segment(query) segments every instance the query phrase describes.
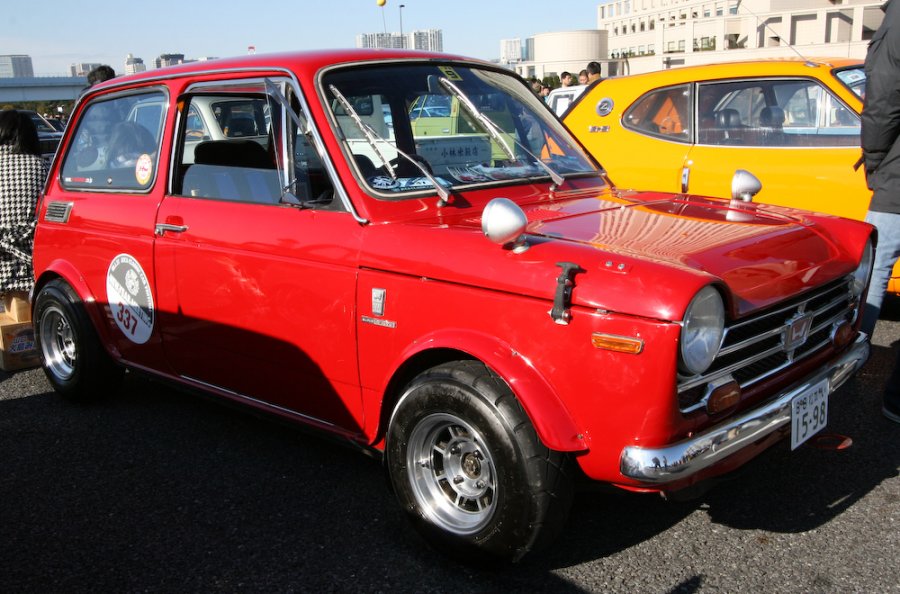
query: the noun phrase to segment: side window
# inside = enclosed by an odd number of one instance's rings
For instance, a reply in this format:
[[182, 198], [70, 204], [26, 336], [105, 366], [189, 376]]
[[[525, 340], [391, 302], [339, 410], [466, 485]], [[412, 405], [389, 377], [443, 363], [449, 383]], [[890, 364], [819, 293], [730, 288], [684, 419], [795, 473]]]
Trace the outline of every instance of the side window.
[[180, 194], [193, 197], [268, 204], [278, 204], [281, 196], [280, 178], [274, 153], [274, 137], [268, 112], [267, 98], [263, 95], [225, 94], [197, 94], [182, 98], [184, 118], [180, 135], [181, 141]]
[[859, 117], [816, 81], [791, 79], [774, 79], [770, 80], [698, 84], [698, 141], [702, 144], [750, 146], [757, 147], [831, 147], [857, 144], [860, 128]]
[[124, 95], [107, 99], [99, 98], [87, 105], [74, 133], [72, 142], [64, 159], [62, 170], [62, 185], [70, 189], [92, 189], [138, 191], [150, 189], [155, 179], [158, 167], [159, 149], [167, 98], [162, 91]]
[[690, 117], [691, 93], [689, 84], [655, 90], [642, 97], [627, 110], [623, 118], [624, 126], [640, 133], [678, 142], [690, 142]]
[[244, 83], [234, 92], [217, 92], [188, 94], [179, 100], [183, 115], [180, 133], [180, 163], [173, 185], [175, 194], [197, 198], [274, 205], [285, 203], [300, 203], [310, 206], [329, 206], [334, 200], [333, 187], [321, 159], [305, 133], [285, 111], [290, 108], [301, 122], [305, 120], [300, 112], [299, 103], [287, 88], [270, 95], [264, 83]]

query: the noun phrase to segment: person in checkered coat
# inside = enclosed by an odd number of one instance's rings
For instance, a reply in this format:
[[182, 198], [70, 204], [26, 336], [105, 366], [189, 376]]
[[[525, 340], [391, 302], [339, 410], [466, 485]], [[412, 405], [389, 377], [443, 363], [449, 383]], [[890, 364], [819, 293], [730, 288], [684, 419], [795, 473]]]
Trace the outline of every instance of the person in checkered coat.
[[12, 291], [27, 291], [31, 289], [34, 279], [31, 256], [35, 221], [36, 204], [47, 175], [47, 168], [40, 154], [38, 135], [34, 124], [28, 114], [12, 110], [2, 110], [0, 114], [0, 294]]

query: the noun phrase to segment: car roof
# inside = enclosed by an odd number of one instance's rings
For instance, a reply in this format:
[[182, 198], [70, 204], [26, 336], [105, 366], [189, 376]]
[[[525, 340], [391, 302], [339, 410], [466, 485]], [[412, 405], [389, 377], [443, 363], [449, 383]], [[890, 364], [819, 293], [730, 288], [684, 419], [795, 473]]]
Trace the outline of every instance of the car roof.
[[603, 79], [603, 83], [620, 84], [636, 83], [645, 88], [651, 85], [658, 86], [693, 81], [712, 80], [723, 78], [771, 76], [801, 76], [816, 73], [821, 76], [835, 69], [863, 65], [863, 60], [847, 58], [781, 58], [747, 61], [727, 62], [679, 67], [646, 73]]
[[249, 55], [186, 63], [114, 78], [89, 88], [92, 92], [96, 89], [106, 89], [143, 82], [214, 71], [240, 71], [289, 69], [297, 73], [304, 72], [308, 73], [315, 72], [327, 66], [370, 62], [374, 63], [402, 60], [431, 61], [461, 61], [491, 66], [488, 62], [456, 55], [410, 50], [364, 49], [343, 49]]

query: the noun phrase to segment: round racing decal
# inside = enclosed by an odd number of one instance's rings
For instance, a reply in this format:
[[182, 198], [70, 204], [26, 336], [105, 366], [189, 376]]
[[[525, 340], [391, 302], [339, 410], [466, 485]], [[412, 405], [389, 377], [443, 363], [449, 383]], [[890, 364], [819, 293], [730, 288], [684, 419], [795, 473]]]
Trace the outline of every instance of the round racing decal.
[[139, 185], [146, 185], [151, 179], [153, 172], [153, 165], [151, 156], [148, 154], [142, 154], [138, 159], [135, 166], [135, 178]]
[[151, 337], [154, 323], [154, 308], [153, 299], [148, 279], [138, 261], [128, 254], [120, 254], [113, 259], [107, 272], [107, 298], [115, 322], [128, 339], [137, 344], [143, 344]]

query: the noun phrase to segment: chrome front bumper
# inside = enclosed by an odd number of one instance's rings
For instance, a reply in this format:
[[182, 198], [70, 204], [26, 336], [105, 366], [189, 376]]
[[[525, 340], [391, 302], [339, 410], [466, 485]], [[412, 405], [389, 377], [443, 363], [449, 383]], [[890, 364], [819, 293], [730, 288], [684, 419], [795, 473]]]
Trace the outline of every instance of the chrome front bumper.
[[866, 361], [869, 355], [869, 344], [867, 335], [861, 334], [848, 351], [827, 364], [819, 371], [781, 393], [773, 401], [683, 441], [658, 448], [626, 447], [621, 454], [620, 471], [624, 476], [651, 484], [663, 484], [687, 478], [737, 452], [776, 431], [791, 421], [791, 399], [828, 377], [831, 393], [845, 383]]

